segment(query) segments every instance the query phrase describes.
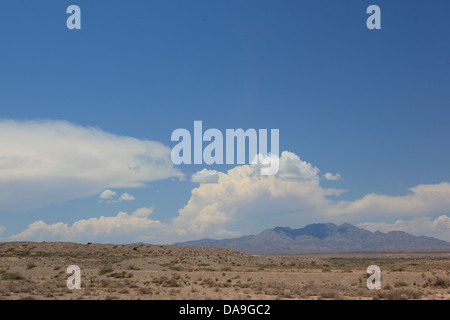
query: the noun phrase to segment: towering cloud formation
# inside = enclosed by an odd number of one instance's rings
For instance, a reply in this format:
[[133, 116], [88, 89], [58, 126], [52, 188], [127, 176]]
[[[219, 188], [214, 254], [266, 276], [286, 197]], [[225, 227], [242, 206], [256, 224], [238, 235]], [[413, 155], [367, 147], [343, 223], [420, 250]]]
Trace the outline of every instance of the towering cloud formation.
[[[403, 196], [395, 196], [371, 194], [352, 201], [343, 201], [338, 198], [345, 190], [322, 187], [320, 170], [291, 152], [283, 152], [280, 157], [280, 171], [274, 176], [261, 176], [257, 166], [244, 165], [234, 167], [225, 173], [212, 170], [201, 170], [192, 176], [192, 180], [200, 184], [192, 190], [191, 197], [185, 206], [178, 211], [178, 216], [169, 221], [161, 222], [150, 218], [153, 208], [141, 208], [130, 215], [121, 211], [117, 216], [83, 219], [75, 222], [70, 226], [64, 223], [47, 224], [42, 221], [33, 222], [25, 231], [13, 236], [12, 239], [43, 240], [98, 241], [109, 242], [124, 239], [128, 242], [145, 241], [160, 243], [170, 243], [207, 237], [216, 238], [226, 238], [244, 234], [251, 234], [276, 226], [288, 226], [296, 228], [315, 222], [349, 222], [371, 230], [402, 230], [418, 235], [423, 234], [449, 240], [450, 184], [446, 182], [432, 185], [419, 185], [410, 189], [409, 193]], [[113, 190], [102, 192], [100, 198], [116, 199], [117, 195]]]
[[[192, 190], [192, 195], [186, 206], [179, 210], [179, 216], [173, 220], [174, 227], [180, 235], [196, 234], [205, 236], [216, 237], [233, 235], [244, 228], [249, 232], [256, 232], [279, 223], [292, 223], [292, 221], [308, 221], [313, 222], [324, 217], [324, 212], [333, 202], [326, 197], [340, 195], [345, 190], [338, 190], [333, 188], [325, 189], [320, 186], [319, 169], [301, 159], [293, 153], [285, 151], [281, 155], [279, 172], [272, 176], [261, 176], [257, 166], [244, 165], [233, 168], [226, 173], [218, 172], [218, 178], [217, 183], [202, 184], [198, 187]], [[200, 171], [197, 175], [206, 176], [208, 172]]]

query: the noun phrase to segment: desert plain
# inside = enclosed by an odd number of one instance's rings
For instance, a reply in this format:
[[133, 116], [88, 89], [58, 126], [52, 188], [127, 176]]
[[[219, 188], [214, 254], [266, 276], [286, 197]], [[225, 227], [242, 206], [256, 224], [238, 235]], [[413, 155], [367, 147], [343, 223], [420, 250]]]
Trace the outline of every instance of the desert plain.
[[[292, 255], [252, 255], [236, 250], [224, 248], [139, 244], [116, 245], [110, 244], [51, 242], [2, 242], [0, 246], [0, 299], [7, 300], [163, 300], [201, 300], [205, 299], [242, 300], [327, 300], [385, 300], [412, 299], [425, 300], [450, 300], [450, 251], [329, 253]], [[366, 268], [371, 265], [378, 265], [381, 270], [381, 289], [368, 290]], [[67, 288], [67, 279], [72, 275], [66, 272], [69, 265], [78, 265], [81, 271], [81, 289], [71, 289]]]

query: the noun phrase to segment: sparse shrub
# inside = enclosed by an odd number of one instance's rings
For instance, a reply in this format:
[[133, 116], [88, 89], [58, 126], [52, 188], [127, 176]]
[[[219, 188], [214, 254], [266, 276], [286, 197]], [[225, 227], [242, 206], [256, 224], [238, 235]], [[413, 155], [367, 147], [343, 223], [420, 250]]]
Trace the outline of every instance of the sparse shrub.
[[399, 287], [404, 287], [408, 286], [407, 283], [406, 283], [403, 281], [397, 281], [394, 283], [394, 287], [398, 288]]
[[204, 279], [201, 284], [204, 286], [209, 287], [213, 287], [215, 283], [213, 282], [215, 281], [210, 278], [207, 279]]
[[37, 266], [33, 263], [29, 263], [26, 268], [28, 270], [29, 269], [31, 269]]
[[329, 299], [333, 299], [337, 297], [337, 291], [333, 289], [329, 290], [325, 290], [325, 289], [319, 292], [319, 296], [320, 298]]
[[133, 276], [133, 274], [132, 273], [128, 273], [124, 271], [121, 272], [113, 273], [108, 274], [107, 277], [112, 277], [117, 279], [132, 278]]
[[18, 273], [11, 273], [3, 272], [2, 274], [1, 272], [2, 279], [7, 280], [20, 280], [24, 278]]
[[128, 268], [128, 270], [141, 270], [141, 268], [137, 267], [136, 267], [133, 265], [129, 265]]
[[[180, 287], [183, 281], [183, 279], [178, 275], [174, 275], [170, 278], [166, 277], [167, 276], [162, 276], [158, 278], [155, 278], [151, 281], [154, 283], [158, 285], [160, 285], [164, 287]], [[201, 280], [200, 278], [199, 282]]]
[[437, 287], [445, 289], [448, 288], [449, 284], [449, 281], [445, 279], [440, 278], [436, 278], [436, 279], [433, 284], [434, 287]]
[[397, 289], [392, 291], [391, 291], [381, 298], [383, 298], [389, 300], [403, 300], [414, 299], [418, 299], [421, 297], [422, 293], [418, 291], [414, 290], [404, 289]]
[[176, 271], [180, 271], [184, 270], [180, 267], [178, 267], [172, 266], [174, 267], [169, 267], [171, 270]]
[[103, 275], [110, 272], [114, 271], [111, 266], [106, 267], [102, 268], [99, 272], [100, 275]]
[[139, 291], [139, 293], [145, 295], [152, 294], [152, 290], [149, 288], [140, 288]]

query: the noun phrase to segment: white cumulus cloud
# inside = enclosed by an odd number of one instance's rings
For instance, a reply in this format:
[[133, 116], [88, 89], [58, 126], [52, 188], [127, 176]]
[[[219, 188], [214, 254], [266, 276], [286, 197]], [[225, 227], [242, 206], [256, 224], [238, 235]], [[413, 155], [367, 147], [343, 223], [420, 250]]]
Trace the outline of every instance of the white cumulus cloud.
[[124, 201], [134, 201], [135, 199], [136, 198], [132, 195], [128, 193], [123, 193], [119, 198], [118, 200], [119, 202]]
[[123, 193], [118, 199], [114, 198], [117, 196], [117, 192], [108, 189], [104, 191], [99, 195], [100, 202], [106, 201], [106, 203], [115, 203], [125, 201], [134, 201], [135, 199], [136, 198], [132, 195], [128, 193]]
[[99, 196], [100, 199], [105, 200], [113, 199], [117, 194], [117, 193], [111, 190], [107, 189], [108, 190], [103, 191]]
[[333, 174], [328, 172], [324, 174], [325, 179], [331, 181], [341, 180], [342, 178], [340, 174], [339, 173]]
[[192, 190], [192, 195], [185, 207], [179, 210], [179, 216], [173, 220], [173, 226], [180, 235], [206, 236], [213, 237], [227, 233], [235, 233], [239, 230], [245, 233], [259, 231], [266, 227], [271, 227], [292, 214], [297, 215], [288, 219], [292, 221], [299, 221], [295, 224], [301, 224], [304, 220], [313, 222], [318, 218], [313, 215], [321, 215], [321, 211], [332, 204], [327, 196], [335, 196], [340, 194], [345, 190], [325, 189], [320, 186], [318, 176], [319, 169], [301, 160], [297, 155], [286, 151], [281, 154], [279, 171], [276, 175], [268, 176], [260, 176], [258, 166], [243, 165], [231, 169], [226, 173], [219, 173], [218, 182], [213, 184], [203, 184]]
[[[222, 234], [240, 232], [244, 234], [251, 234], [277, 225], [299, 227], [309, 223], [322, 222], [348, 222], [356, 224], [366, 220], [370, 217], [397, 219], [416, 217], [431, 217], [437, 214], [446, 214], [450, 212], [450, 184], [446, 182], [432, 185], [419, 185], [409, 189], [409, 194], [402, 196], [396, 196], [369, 194], [360, 199], [344, 201], [338, 198], [345, 190], [321, 187], [318, 168], [300, 159], [296, 154], [284, 151], [280, 158], [280, 166], [278, 174], [271, 176], [261, 176], [257, 167], [248, 165], [238, 166], [225, 173], [219, 173], [218, 182], [213, 184], [201, 184], [192, 190], [191, 196], [187, 204], [179, 210], [179, 216], [173, 219], [173, 226], [178, 235], [191, 238], [208, 237], [218, 237]], [[332, 178], [338, 178], [336, 173]]]
[[52, 241], [96, 242], [108, 242], [113, 239], [117, 241], [123, 240], [129, 242], [138, 239], [136, 235], [144, 235], [148, 238], [153, 234], [158, 234], [163, 226], [160, 221], [147, 218], [152, 212], [154, 208], [140, 208], [130, 215], [125, 212], [120, 212], [115, 216], [108, 217], [102, 216], [98, 218], [82, 219], [75, 222], [71, 225], [60, 222], [47, 225], [44, 221], [40, 220], [30, 224], [28, 228], [21, 233], [11, 236], [11, 240]]
[[276, 173], [277, 178], [285, 180], [297, 180], [306, 181], [315, 179], [319, 179], [318, 178], [319, 169], [311, 164], [301, 160], [300, 157], [291, 152], [285, 151], [281, 155], [279, 161], [279, 170], [277, 174]]
[[202, 170], [197, 172], [193, 174], [192, 173], [191, 180], [193, 182], [202, 184], [205, 183], [217, 183], [219, 179], [219, 172], [215, 170], [210, 170], [204, 169]]
[[[201, 183], [191, 191], [191, 197], [175, 218], [163, 223], [150, 218], [154, 208], [140, 208], [130, 215], [121, 211], [117, 216], [86, 219], [77, 221], [70, 226], [64, 223], [47, 224], [42, 221], [36, 221], [21, 233], [13, 236], [12, 240], [32, 240], [101, 241], [106, 242], [119, 239], [125, 239], [129, 242], [146, 241], [171, 243], [208, 237], [215, 238], [233, 237], [244, 234], [253, 234], [275, 226], [287, 226], [298, 229], [308, 223], [327, 222], [349, 222], [371, 230], [377, 228], [383, 231], [397, 229], [419, 235], [429, 235], [449, 240], [450, 183], [444, 182], [439, 184], [421, 185], [411, 188], [406, 195], [397, 196], [369, 194], [359, 199], [342, 201], [338, 197], [347, 190], [325, 188], [320, 185], [319, 169], [290, 152], [283, 152], [280, 158], [280, 175], [262, 176], [257, 166], [243, 165], [235, 167], [224, 173], [206, 169], [198, 172], [198, 183], [210, 176], [216, 177], [213, 183]], [[117, 194], [113, 195], [109, 192], [104, 195], [108, 201], [116, 201]], [[378, 223], [366, 221], [392, 221], [396, 223]]]
[[439, 214], [445, 214], [450, 212], [450, 183], [446, 182], [438, 184], [422, 184], [409, 189], [409, 194], [401, 196], [394, 196], [373, 194], [369, 194], [359, 199], [352, 201], [340, 201], [332, 207], [328, 208], [328, 212], [332, 215], [347, 215], [353, 217], [360, 217], [365, 218], [372, 215], [379, 217], [402, 217], [429, 216]]
[[152, 214], [154, 209], [153, 207], [150, 208], [146, 207], [142, 207], [133, 212], [132, 215], [133, 216], [135, 217], [146, 218]]
[[358, 224], [357, 226], [371, 231], [389, 232], [390, 231], [403, 231], [417, 236], [426, 235], [435, 237], [443, 240], [450, 241], [450, 217], [446, 215], [442, 215], [434, 219], [427, 217], [421, 217], [408, 220], [399, 219], [393, 223], [377, 222], [366, 222]]

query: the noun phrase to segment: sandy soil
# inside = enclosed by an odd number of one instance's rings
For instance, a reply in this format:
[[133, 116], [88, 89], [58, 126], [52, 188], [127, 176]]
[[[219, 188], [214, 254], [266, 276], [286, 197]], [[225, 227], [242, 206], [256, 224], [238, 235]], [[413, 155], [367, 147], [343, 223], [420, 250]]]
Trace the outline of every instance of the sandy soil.
[[[284, 256], [268, 255], [256, 256], [230, 249], [148, 245], [78, 244], [71, 243], [0, 242], [0, 299], [81, 299], [85, 300], [104, 299], [249, 299], [427, 299], [450, 300], [450, 252], [390, 252], [334, 253]], [[368, 290], [366, 283], [368, 276], [365, 271], [369, 265], [378, 265], [381, 269], [381, 290]], [[69, 265], [78, 265], [81, 270], [81, 289], [67, 289], [67, 282], [69, 275], [66, 270]]]

